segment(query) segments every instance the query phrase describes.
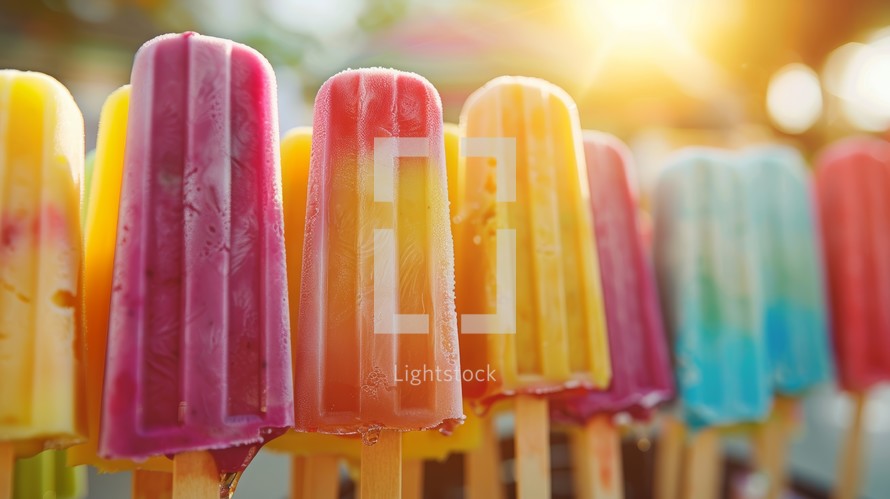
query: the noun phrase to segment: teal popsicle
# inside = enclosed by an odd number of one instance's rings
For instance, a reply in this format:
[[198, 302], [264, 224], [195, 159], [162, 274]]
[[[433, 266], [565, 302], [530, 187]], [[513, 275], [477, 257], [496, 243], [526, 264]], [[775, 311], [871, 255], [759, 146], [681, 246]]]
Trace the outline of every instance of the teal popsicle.
[[758, 281], [756, 232], [752, 230], [745, 209], [745, 186], [734, 155], [717, 149], [694, 148], [678, 154], [660, 175], [654, 195], [655, 227], [654, 253], [661, 297], [667, 325], [673, 339], [676, 368], [683, 416], [690, 428], [700, 428], [763, 420], [768, 415], [772, 401], [768, 357], [761, 313], [764, 299]]
[[759, 281], [764, 302], [762, 317], [774, 388], [777, 393], [784, 395], [797, 395], [832, 378], [833, 370], [830, 358], [826, 311], [823, 265], [813, 210], [812, 186], [803, 159], [794, 148], [776, 145], [747, 148], [740, 156], [739, 164], [747, 186], [750, 227], [756, 235], [757, 256], [760, 264]]

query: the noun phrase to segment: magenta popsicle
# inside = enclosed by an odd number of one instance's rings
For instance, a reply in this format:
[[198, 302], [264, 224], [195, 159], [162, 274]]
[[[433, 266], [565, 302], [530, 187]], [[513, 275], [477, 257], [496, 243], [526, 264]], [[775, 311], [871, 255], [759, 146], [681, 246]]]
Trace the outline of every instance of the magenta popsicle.
[[225, 40], [189, 33], [161, 36], [143, 45], [134, 62], [111, 307], [100, 447], [102, 457], [138, 459], [198, 450], [212, 450], [221, 472], [237, 472], [245, 467], [260, 445], [293, 424], [293, 400], [282, 214], [275, 82], [271, 67], [263, 57], [248, 47]]

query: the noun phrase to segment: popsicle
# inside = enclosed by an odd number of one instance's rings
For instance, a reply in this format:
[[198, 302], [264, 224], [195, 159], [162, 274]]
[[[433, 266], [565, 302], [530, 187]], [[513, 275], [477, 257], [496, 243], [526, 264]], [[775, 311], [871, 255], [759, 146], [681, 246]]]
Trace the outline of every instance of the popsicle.
[[[382, 68], [344, 71], [327, 80], [316, 97], [303, 260], [298, 340], [296, 344], [296, 430], [340, 434], [361, 434], [368, 445], [362, 447], [362, 497], [396, 497], [400, 492], [400, 431], [431, 429], [450, 430], [463, 419], [460, 383], [454, 295], [454, 263], [449, 220], [441, 110], [438, 93], [425, 79], [413, 74]], [[399, 375], [405, 369], [429, 369], [435, 378], [414, 386]]]
[[688, 497], [716, 497], [720, 481], [719, 438], [713, 427], [763, 420], [768, 415], [772, 401], [770, 369], [762, 319], [763, 298], [759, 280], [756, 233], [747, 218], [745, 184], [735, 157], [724, 151], [703, 148], [684, 150], [660, 174], [654, 196], [655, 231], [653, 249], [666, 324], [673, 337], [682, 412], [686, 425], [699, 432], [691, 446], [685, 483], [693, 488], [686, 491]]
[[15, 474], [13, 499], [55, 498], [60, 499], [81, 499], [87, 495], [87, 470], [85, 466], [71, 467], [66, 466], [66, 460], [65, 451], [48, 450], [32, 457], [18, 460], [15, 465]]
[[127, 128], [127, 119], [130, 97], [130, 85], [118, 89], [107, 98], [101, 111], [91, 186], [85, 199], [86, 222], [84, 228], [84, 293], [83, 304], [85, 332], [86, 402], [88, 417], [88, 441], [69, 449], [67, 453], [69, 465], [92, 465], [102, 472], [112, 472], [132, 470], [148, 470], [172, 472], [172, 461], [163, 456], [150, 458], [140, 462], [120, 459], [116, 460], [101, 459], [98, 455], [98, 447], [108, 325], [119, 206]]
[[761, 469], [769, 479], [768, 498], [780, 497], [785, 480], [784, 466], [790, 432], [786, 426], [790, 425], [798, 405], [797, 398], [808, 390], [831, 379], [832, 373], [829, 345], [820, 243], [816, 230], [810, 180], [803, 159], [794, 148], [777, 145], [764, 145], [744, 149], [739, 159], [746, 186], [750, 226], [757, 235], [757, 256], [760, 270], [759, 281], [763, 297], [762, 319], [776, 397], [774, 414], [755, 432], [755, 455]]
[[827, 273], [833, 342], [839, 385], [850, 393], [855, 403], [854, 414], [839, 463], [838, 498], [858, 497], [861, 455], [864, 451], [861, 439], [862, 417], [865, 412], [866, 392], [877, 383], [890, 379], [890, 143], [879, 139], [853, 138], [832, 145], [824, 151], [817, 162], [817, 193]]
[[[583, 138], [596, 240], [599, 259], [613, 376], [609, 389], [584, 391], [582, 395], [570, 394], [551, 398], [551, 416], [554, 421], [579, 424], [582, 429], [570, 432], [571, 445], [582, 460], [573, 462], [577, 491], [587, 487], [587, 497], [623, 497], [620, 448], [620, 436], [612, 418], [613, 414], [625, 412], [646, 418], [655, 406], [673, 396], [674, 386], [666, 335], [663, 327], [654, 276], [643, 247], [637, 221], [637, 209], [632, 196], [626, 170], [631, 166], [630, 152], [616, 137], [586, 130]], [[577, 467], [583, 462], [589, 465], [588, 470]], [[590, 480], [576, 480], [587, 476]]]
[[578, 112], [570, 97], [555, 85], [534, 78], [501, 77], [491, 81], [471, 95], [462, 110], [461, 121], [466, 161], [455, 211], [461, 225], [457, 242], [457, 304], [461, 317], [461, 361], [464, 372], [494, 372], [496, 376], [475, 376], [464, 384], [464, 395], [481, 409], [504, 397], [516, 396], [517, 468], [520, 496], [549, 497], [548, 412], [545, 395], [576, 388], [605, 388], [610, 380], [609, 353], [586, 170]]
[[[362, 441], [353, 437], [291, 431], [267, 444], [270, 450], [288, 453], [293, 456], [292, 497], [310, 497], [335, 496], [338, 477], [337, 462], [340, 458], [358, 462]], [[290, 308], [292, 317], [297, 317], [299, 307], [300, 281], [308, 174], [310, 162], [311, 128], [302, 127], [289, 131], [282, 141], [282, 163], [284, 218], [288, 260]], [[471, 416], [450, 435], [446, 436], [435, 430], [406, 433], [403, 437], [403, 461], [408, 462], [429, 459], [444, 459], [449, 453], [465, 451], [478, 445], [480, 430], [479, 419]], [[444, 130], [445, 154], [448, 173], [456, 169], [458, 138], [456, 125], [446, 124]], [[295, 320], [292, 324], [292, 344], [297, 345], [297, 329]], [[449, 175], [449, 187], [453, 184]]]
[[667, 325], [674, 337], [678, 379], [684, 415], [688, 424], [695, 428], [758, 421], [765, 417], [771, 406], [771, 389], [769, 365], [761, 314], [764, 298], [760, 289], [757, 253], [757, 236], [746, 217], [744, 180], [732, 154], [710, 149], [689, 149], [677, 157], [661, 174], [655, 190], [655, 225], [654, 254]]
[[832, 376], [820, 249], [813, 212], [814, 206], [809, 178], [802, 157], [794, 148], [776, 145], [755, 147], [744, 150], [739, 159], [746, 183], [751, 220], [750, 227], [757, 235], [757, 256], [761, 270], [759, 281], [763, 294], [763, 326], [769, 354], [773, 384], [776, 392], [785, 395], [799, 395], [812, 387], [829, 381]]
[[251, 48], [222, 39], [187, 33], [160, 36], [146, 43], [138, 52], [134, 63], [113, 272], [99, 450], [100, 457], [141, 460], [158, 455], [174, 455], [174, 497], [217, 495], [220, 477], [224, 490], [232, 485], [261, 445], [293, 424], [293, 401], [274, 73], [265, 59]]
[[0, 188], [0, 495], [11, 493], [13, 456], [26, 457], [48, 448], [63, 448], [82, 440], [85, 428], [78, 394], [83, 387], [79, 325], [77, 320], [82, 246], [79, 215], [84, 149], [82, 116], [68, 90], [53, 78], [39, 73], [0, 70]]
[[757, 233], [757, 256], [760, 272], [759, 277], [763, 298], [762, 320], [771, 364], [773, 386], [777, 395], [772, 416], [757, 428], [755, 435], [755, 459], [768, 480], [767, 498], [780, 497], [785, 480], [784, 464], [790, 432], [788, 427], [797, 408], [796, 396], [831, 378], [821, 259], [815, 225], [809, 180], [802, 158], [794, 149], [777, 145], [748, 148], [738, 159], [746, 182], [747, 204], [751, 229]]

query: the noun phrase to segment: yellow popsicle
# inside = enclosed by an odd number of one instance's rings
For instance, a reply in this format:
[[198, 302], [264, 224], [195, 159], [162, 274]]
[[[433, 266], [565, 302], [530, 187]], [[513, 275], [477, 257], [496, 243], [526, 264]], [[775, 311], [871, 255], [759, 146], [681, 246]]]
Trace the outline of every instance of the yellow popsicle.
[[[80, 198], [84, 156], [83, 119], [71, 95], [65, 87], [51, 77], [38, 73], [1, 70], [0, 75], [0, 447], [12, 447], [16, 455], [25, 457], [50, 448], [63, 448], [83, 440], [85, 424], [79, 393], [83, 387], [80, 328], [77, 320], [82, 256], [80, 221]], [[11, 454], [0, 449], [0, 455]]]
[[89, 464], [104, 472], [113, 472], [137, 469], [172, 472], [172, 461], [164, 457], [152, 458], [141, 464], [125, 460], [108, 460], [100, 458], [97, 453], [105, 362], [106, 346], [120, 194], [121, 190], [130, 90], [129, 84], [117, 90], [109, 96], [102, 108], [92, 181], [88, 202], [85, 229], [85, 266], [83, 306], [85, 327], [88, 424], [88, 442], [69, 449], [68, 460], [70, 465]]
[[[468, 140], [505, 139], [504, 151], [515, 151], [515, 169], [498, 173], [499, 168], [510, 169], [506, 157], [495, 158], [495, 151], [469, 151], [460, 173], [461, 183], [455, 210], [459, 222], [456, 226], [457, 307], [461, 322], [461, 361], [463, 369], [494, 369], [496, 378], [464, 382], [464, 397], [485, 405], [500, 398], [518, 394], [544, 394], [574, 387], [605, 388], [610, 381], [611, 373], [603, 303], [579, 120], [575, 105], [567, 94], [552, 84], [532, 78], [504, 77], [491, 81], [469, 98], [462, 111], [461, 128]], [[515, 254], [501, 249], [515, 273], [512, 289], [498, 289], [498, 244], [508, 243], [511, 230]], [[505, 325], [514, 327], [508, 331], [469, 331], [467, 315], [482, 314], [492, 317], [506, 315]]]
[[[519, 497], [546, 497], [550, 495], [547, 395], [575, 388], [607, 388], [611, 375], [606, 323], [578, 110], [569, 96], [553, 84], [534, 78], [500, 77], [485, 85], [468, 98], [461, 115], [461, 132], [467, 140], [455, 203], [456, 304], [460, 319], [461, 366], [464, 371], [463, 396], [485, 411], [495, 401], [514, 396], [516, 419], [516, 466], [517, 488]], [[468, 378], [467, 372], [484, 374]]]

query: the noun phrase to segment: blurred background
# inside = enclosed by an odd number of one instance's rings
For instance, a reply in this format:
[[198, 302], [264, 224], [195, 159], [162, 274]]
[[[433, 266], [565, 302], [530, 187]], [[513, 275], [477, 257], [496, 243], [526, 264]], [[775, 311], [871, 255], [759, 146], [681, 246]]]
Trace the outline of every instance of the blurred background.
[[[768, 139], [786, 141], [799, 147], [810, 160], [826, 143], [848, 134], [886, 134], [890, 124], [890, 2], [883, 0], [193, 0], [0, 0], [0, 67], [42, 71], [55, 77], [69, 87], [85, 115], [87, 148], [94, 148], [99, 110], [107, 94], [128, 81], [134, 52], [147, 40], [161, 33], [192, 30], [253, 45], [271, 61], [278, 77], [281, 130], [311, 123], [312, 101], [319, 84], [340, 69], [376, 65], [414, 71], [428, 78], [441, 92], [447, 120], [456, 122], [466, 96], [491, 78], [506, 74], [540, 76], [565, 88], [578, 103], [583, 126], [616, 134], [631, 145], [637, 161], [639, 186], [644, 197], [665, 154], [688, 144], [732, 146]], [[809, 396], [791, 464], [796, 484], [811, 497], [819, 497], [833, 481], [838, 444], [852, 409], [845, 397], [828, 388]], [[890, 392], [878, 392], [871, 399], [867, 421], [869, 449], [866, 491], [869, 497], [888, 497], [890, 474], [881, 473], [880, 464], [890, 462]], [[245, 475], [240, 489], [243, 497], [285, 497], [288, 459], [262, 454]], [[91, 476], [92, 497], [120, 497], [129, 493], [128, 475]], [[731, 446], [731, 456], [744, 464], [748, 450], [742, 442]], [[644, 455], [650, 448], [628, 441]]]
[[86, 115], [88, 150], [94, 146], [98, 114], [105, 96], [128, 80], [134, 52], [143, 42], [160, 33], [191, 30], [232, 39], [257, 47], [275, 66], [280, 88], [281, 130], [311, 122], [311, 101], [322, 81], [346, 67], [381, 65], [417, 72], [432, 81], [442, 95], [447, 120], [456, 121], [466, 96], [491, 78], [505, 74], [543, 77], [565, 88], [578, 102], [584, 127], [612, 132], [631, 144], [637, 154], [644, 194], [664, 153], [686, 144], [736, 145], [776, 135], [793, 142], [810, 156], [831, 139], [857, 132], [884, 133], [890, 121], [890, 6], [884, 0], [499, 0], [36, 0], [1, 0], [0, 5], [0, 66], [50, 73], [69, 87]]

